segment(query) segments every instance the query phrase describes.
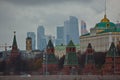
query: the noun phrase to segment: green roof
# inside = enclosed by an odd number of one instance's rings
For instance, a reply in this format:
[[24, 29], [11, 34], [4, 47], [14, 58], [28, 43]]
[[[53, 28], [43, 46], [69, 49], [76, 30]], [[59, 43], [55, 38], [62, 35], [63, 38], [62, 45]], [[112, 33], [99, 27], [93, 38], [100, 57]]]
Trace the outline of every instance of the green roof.
[[105, 56], [110, 57], [115, 57], [113, 56], [117, 55], [117, 50], [115, 46], [114, 42], [112, 42], [108, 52], [107, 51], [107, 55]]
[[54, 48], [53, 44], [51, 40], [49, 40], [48, 43], [47, 48]]
[[74, 65], [78, 65], [78, 58], [76, 54], [76, 53], [71, 52], [71, 53], [66, 54], [65, 59], [64, 65], [72, 65], [70, 66]]
[[72, 40], [71, 39], [67, 46], [68, 47], [75, 47], [75, 46]]
[[116, 25], [114, 23], [110, 22], [99, 22], [101, 23], [97, 23], [95, 27], [95, 28], [100, 29], [112, 29], [116, 27]]
[[60, 50], [58, 51], [65, 50], [66, 50], [66, 46], [65, 45], [61, 46], [62, 45], [57, 45], [56, 47], [55, 45], [55, 50]]
[[17, 48], [17, 44], [15, 32], [14, 33], [13, 43], [12, 46], [16, 46]]

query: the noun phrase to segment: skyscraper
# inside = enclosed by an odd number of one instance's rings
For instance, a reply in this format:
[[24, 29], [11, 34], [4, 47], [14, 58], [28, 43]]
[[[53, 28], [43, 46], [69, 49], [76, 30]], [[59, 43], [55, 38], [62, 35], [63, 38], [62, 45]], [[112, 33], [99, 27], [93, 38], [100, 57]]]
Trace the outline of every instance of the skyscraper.
[[36, 36], [34, 32], [27, 32], [27, 37], [30, 37], [32, 40], [32, 50], [35, 50], [36, 44]]
[[85, 21], [82, 20], [81, 23], [81, 35], [87, 34], [88, 32], [86, 28], [86, 24]]
[[39, 26], [37, 29], [37, 48], [42, 51], [43, 50], [47, 49], [46, 48], [47, 43], [45, 37], [45, 30], [43, 26]]
[[62, 27], [58, 26], [57, 29], [57, 35], [56, 44], [54, 45], [60, 45], [64, 43], [64, 39], [63, 41], [64, 37], [64, 27], [60, 26]]
[[75, 45], [80, 43], [79, 38], [79, 31], [78, 27], [79, 29], [78, 23], [78, 19], [76, 17], [72, 16], [70, 16], [68, 21], [67, 19], [64, 23], [64, 44], [68, 44], [68, 43], [71, 39], [73, 41]]

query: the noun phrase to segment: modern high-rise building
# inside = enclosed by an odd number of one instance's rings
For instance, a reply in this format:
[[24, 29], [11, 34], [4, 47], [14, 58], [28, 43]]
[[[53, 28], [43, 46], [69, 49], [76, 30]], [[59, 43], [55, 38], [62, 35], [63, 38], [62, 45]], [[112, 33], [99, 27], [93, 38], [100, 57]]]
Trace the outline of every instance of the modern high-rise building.
[[86, 28], [86, 24], [85, 21], [82, 20], [81, 23], [81, 35], [87, 34], [88, 32]]
[[59, 45], [64, 44], [64, 27], [60, 26], [58, 27], [57, 28], [57, 36], [55, 45]]
[[35, 49], [36, 45], [36, 36], [34, 32], [27, 32], [27, 37], [30, 37], [32, 40], [32, 50], [35, 50], [36, 48]]
[[43, 26], [39, 26], [37, 29], [37, 48], [42, 51], [46, 49], [47, 42], [46, 41], [45, 34], [45, 30]]
[[67, 19], [64, 23], [64, 43], [66, 46], [71, 39], [74, 43], [76, 45], [80, 43], [79, 38], [79, 32], [78, 19], [76, 17], [72, 16], [70, 16], [68, 21]]

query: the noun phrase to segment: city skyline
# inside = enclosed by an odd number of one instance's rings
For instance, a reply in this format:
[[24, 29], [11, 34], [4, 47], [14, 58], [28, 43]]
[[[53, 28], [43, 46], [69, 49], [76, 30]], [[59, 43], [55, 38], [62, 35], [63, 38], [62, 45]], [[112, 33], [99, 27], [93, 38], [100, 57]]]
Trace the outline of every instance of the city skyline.
[[[62, 26], [64, 21], [70, 16], [75, 16], [78, 18], [79, 22], [79, 28], [80, 28], [80, 21], [83, 20], [86, 22], [88, 30], [90, 29], [88, 28], [94, 27], [97, 22], [99, 22], [100, 19], [103, 18], [104, 14], [104, 8], [105, 0], [73, 0], [60, 0], [62, 1], [56, 0], [45, 0], [47, 1], [39, 0], [20, 0], [22, 1], [14, 0], [0, 0], [0, 45], [4, 45], [6, 43], [9, 45], [11, 45], [12, 41], [13, 35], [12, 36], [13, 31], [17, 31], [16, 36], [18, 43], [18, 48], [23, 49], [25, 49], [25, 46], [26, 32], [37, 32], [37, 29], [38, 25], [44, 25], [47, 33], [44, 34], [49, 34], [54, 35], [56, 34], [55, 29], [56, 31], [56, 26]], [[107, 0], [107, 16], [111, 21], [116, 23], [117, 19], [119, 22], [120, 18], [120, 13], [119, 0]], [[80, 33], [80, 29], [79, 29], [79, 33]], [[2, 50], [4, 50], [3, 48]]]

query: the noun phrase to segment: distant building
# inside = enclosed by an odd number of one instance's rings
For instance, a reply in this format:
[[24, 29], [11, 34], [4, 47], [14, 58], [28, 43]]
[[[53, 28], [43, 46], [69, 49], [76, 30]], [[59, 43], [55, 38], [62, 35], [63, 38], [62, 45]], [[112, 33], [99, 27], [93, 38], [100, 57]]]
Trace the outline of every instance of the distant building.
[[82, 52], [84, 52], [88, 44], [88, 43], [92, 43], [91, 44], [95, 50], [95, 51], [99, 52], [100, 51], [104, 51], [102, 52], [108, 51], [108, 50], [112, 41], [113, 43], [114, 41], [115, 45], [119, 42], [117, 41], [120, 41], [120, 28], [117, 28], [116, 25], [117, 24], [115, 24], [108, 19], [106, 15], [104, 15], [104, 17], [100, 22], [95, 25], [96, 26], [90, 29], [90, 33], [85, 34], [80, 36], [80, 48]]
[[37, 46], [38, 50], [41, 50], [42, 51], [46, 49], [47, 42], [46, 41], [45, 34], [45, 30], [43, 26], [39, 26], [37, 29]]
[[26, 51], [30, 52], [31, 50], [32, 52], [32, 41], [31, 37], [27, 37], [26, 40]]
[[78, 19], [76, 17], [72, 16], [68, 17], [71, 19], [65, 21], [64, 24], [64, 44], [67, 45], [71, 39], [73, 41], [75, 45], [79, 44], [80, 43], [79, 40], [79, 32]]
[[64, 44], [64, 27], [57, 27], [57, 36], [55, 45], [59, 45]]
[[32, 40], [32, 50], [35, 50], [36, 48], [35, 49], [36, 45], [36, 36], [34, 32], [27, 32], [27, 37], [30, 37]]
[[82, 20], [81, 23], [81, 35], [87, 34], [88, 32], [86, 28], [86, 24], [85, 21]]

